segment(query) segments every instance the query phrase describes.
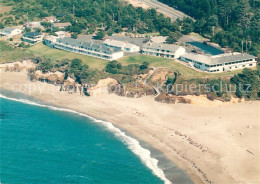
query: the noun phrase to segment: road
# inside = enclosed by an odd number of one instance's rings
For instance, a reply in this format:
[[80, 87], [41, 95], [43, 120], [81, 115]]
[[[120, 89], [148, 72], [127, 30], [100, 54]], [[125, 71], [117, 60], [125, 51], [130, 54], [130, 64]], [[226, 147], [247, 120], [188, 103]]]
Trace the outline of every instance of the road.
[[171, 7], [156, 0], [140, 0], [138, 1], [142, 2], [148, 6], [155, 9], [159, 12], [163, 14], [172, 19], [172, 21], [176, 20], [177, 18], [182, 19], [185, 17], [189, 17], [189, 16], [180, 11], [177, 10]]

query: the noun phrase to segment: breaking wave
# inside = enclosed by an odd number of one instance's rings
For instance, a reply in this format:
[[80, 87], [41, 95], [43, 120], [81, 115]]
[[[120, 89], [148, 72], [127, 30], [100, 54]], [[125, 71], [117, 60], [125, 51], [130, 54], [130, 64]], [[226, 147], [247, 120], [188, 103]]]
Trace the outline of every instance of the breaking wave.
[[150, 151], [142, 147], [139, 142], [135, 139], [127, 135], [122, 131], [118, 128], [117, 128], [111, 123], [107, 121], [99, 120], [85, 114], [72, 110], [64, 108], [61, 108], [53, 106], [40, 104], [35, 102], [24, 99], [19, 99], [3, 96], [5, 95], [0, 94], [0, 98], [6, 99], [23, 103], [36, 106], [48, 108], [53, 110], [67, 112], [72, 113], [89, 118], [90, 119], [95, 122], [102, 124], [104, 126], [118, 138], [125, 144], [126, 144], [129, 149], [136, 155], [140, 158], [140, 159], [153, 173], [155, 175], [165, 182], [165, 184], [172, 184], [172, 182], [167, 179], [164, 174], [163, 170], [158, 167], [158, 160], [154, 158], [151, 157], [151, 155]]

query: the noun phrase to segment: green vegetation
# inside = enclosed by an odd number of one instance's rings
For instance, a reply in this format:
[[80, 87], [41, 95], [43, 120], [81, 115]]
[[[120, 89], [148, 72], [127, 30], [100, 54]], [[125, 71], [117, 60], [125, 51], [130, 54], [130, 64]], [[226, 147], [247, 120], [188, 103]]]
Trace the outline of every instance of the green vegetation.
[[46, 59], [44, 62], [40, 62], [37, 68], [38, 69], [45, 73], [46, 72], [50, 71], [54, 66], [53, 61], [52, 63], [50, 59]]
[[[44, 45], [44, 44], [40, 43], [26, 49], [18, 48], [14, 48], [6, 43], [7, 42], [0, 41], [0, 58], [1, 62], [6, 62], [15, 60], [23, 58], [36, 56], [47, 59], [54, 63], [64, 61], [65, 63], [65, 59], [71, 60], [75, 58], [82, 60], [82, 63], [88, 65], [90, 69], [96, 69], [101, 70], [105, 69], [106, 65], [107, 65], [108, 61], [88, 56], [51, 48]], [[125, 56], [117, 61], [123, 66], [135, 64], [139, 67], [143, 67], [142, 64], [144, 64], [150, 67], [160, 67], [165, 68], [163, 67], [169, 68], [180, 73], [183, 79], [202, 78], [206, 78], [231, 77], [235, 74], [241, 73], [241, 70], [231, 71], [233, 72], [223, 73], [211, 74], [194, 70], [183, 65], [171, 59], [150, 56], [142, 55], [138, 55], [134, 56]]]
[[260, 54], [260, 10], [260, 1], [252, 0], [160, 0], [160, 1], [176, 8], [195, 18], [196, 18], [196, 22], [190, 21], [184, 21], [183, 27], [184, 27], [183, 34], [187, 33], [187, 31], [193, 31], [209, 38], [214, 42], [218, 43], [223, 47], [228, 47], [232, 48], [236, 51], [241, 51], [242, 45], [242, 41], [244, 41], [243, 48], [245, 52], [248, 48], [249, 53], [256, 55], [256, 56]]
[[227, 77], [231, 77], [235, 74], [241, 73], [242, 70], [237, 70], [230, 72], [218, 73], [212, 74], [204, 72], [198, 71], [197, 71], [171, 59], [164, 58], [152, 56], [143, 55], [140, 55], [136, 56], [132, 56], [124, 57], [118, 60], [122, 65], [133, 64], [139, 64], [145, 62], [149, 63], [150, 67], [169, 68], [175, 71], [178, 71], [183, 79], [202, 78], [210, 78]]
[[[127, 84], [127, 89], [134, 91], [144, 92], [146, 88], [138, 87], [133, 87], [140, 78], [140, 74], [148, 74], [148, 68], [155, 67], [168, 70], [169, 71], [168, 76], [165, 82], [166, 87], [170, 85], [169, 91], [173, 86], [179, 84], [188, 85], [205, 86], [207, 85], [215, 87], [210, 89], [204, 88], [199, 91], [194, 91], [184, 90], [178, 93], [169, 92], [178, 95], [186, 95], [191, 94], [195, 95], [206, 94], [208, 98], [212, 100], [215, 99], [226, 101], [230, 100], [231, 94], [240, 97], [244, 97], [248, 99], [259, 99], [260, 93], [259, 79], [260, 75], [259, 69], [257, 70], [245, 69], [241, 72], [241, 70], [225, 73], [211, 74], [194, 70], [183, 65], [171, 59], [143, 55], [129, 56], [124, 57], [117, 61], [112, 61], [110, 62], [96, 58], [55, 49], [52, 49], [42, 44], [38, 44], [27, 49], [13, 48], [5, 42], [0, 42], [1, 58], [3, 55], [2, 63], [7, 57], [5, 56], [11, 56], [13, 60], [22, 58], [26, 56], [31, 56], [35, 58], [35, 63], [38, 63], [37, 69], [38, 69], [44, 72], [53, 71], [51, 72], [59, 71], [65, 73], [66, 77], [70, 76], [76, 80], [79, 84], [86, 83], [96, 84], [101, 79], [109, 77], [116, 79], [121, 84]], [[228, 85], [228, 88], [223, 88], [223, 91], [220, 90], [222, 84]], [[242, 85], [242, 90], [233, 90], [236, 89]], [[38, 58], [34, 56], [40, 56]]]
[[17, 24], [17, 21], [26, 21], [28, 15], [29, 20], [39, 20], [46, 16], [55, 15], [62, 22], [71, 22], [72, 26], [68, 27], [66, 30], [80, 34], [84, 31], [91, 32], [105, 28], [106, 33], [120, 33], [123, 29], [127, 29], [130, 32], [146, 33], [166, 31], [174, 32], [178, 28], [178, 24], [171, 22], [170, 18], [165, 18], [162, 14], [158, 14], [155, 9], [151, 9], [145, 10], [141, 8], [136, 8], [131, 5], [126, 5], [122, 2], [118, 0], [105, 0], [107, 1], [99, 0], [78, 1], [70, 0], [53, 0], [49, 1], [43, 0], [17, 0], [11, 1], [7, 0], [3, 0], [3, 5], [12, 5], [12, 10], [5, 14], [5, 17], [2, 19], [6, 27], [7, 25]]
[[[21, 24], [27, 20], [27, 12], [29, 20], [41, 20], [44, 16], [56, 15], [61, 22], [69, 22], [73, 25], [68, 27], [65, 30], [72, 32], [75, 39], [79, 33], [91, 34], [97, 32], [97, 39], [102, 39], [106, 34], [110, 35], [124, 31], [135, 33], [151, 33], [158, 32], [162, 35], [169, 36], [168, 42], [173, 44], [183, 34], [187, 34], [195, 32], [209, 38], [223, 47], [229, 47], [236, 51], [241, 51], [243, 46], [244, 51], [257, 55], [260, 53], [260, 23], [259, 19], [260, 15], [259, 10], [260, 5], [259, 1], [253, 0], [159, 0], [182, 11], [191, 16], [196, 18], [196, 21], [188, 18], [181, 20], [178, 19], [174, 22], [160, 14], [154, 9], [149, 9], [145, 10], [141, 8], [136, 8], [131, 5], [125, 5], [119, 0], [91, 0], [85, 1], [63, 0], [53, 0], [49, 1], [43, 0], [2, 0], [3, 7], [13, 6], [11, 10], [6, 12], [0, 17], [1, 21], [4, 25], [0, 27]], [[56, 29], [50, 30], [50, 23], [43, 23], [46, 32], [58, 31]]]
[[236, 96], [240, 98], [243, 97], [250, 99], [255, 99], [260, 98], [260, 82], [259, 84], [260, 78], [260, 70], [258, 70], [244, 69], [242, 73], [240, 74], [238, 74], [231, 78], [231, 82], [236, 85]]
[[105, 37], [105, 31], [103, 30], [99, 30], [96, 35], [96, 39], [101, 40]]
[[83, 63], [87, 64], [90, 68], [95, 69], [105, 68], [105, 66], [107, 63], [107, 61], [105, 60], [100, 59], [88, 56], [78, 54], [61, 50], [55, 49], [53, 49], [41, 43], [38, 44], [33, 46], [28, 49], [28, 53], [29, 52], [37, 56], [44, 58], [49, 59], [54, 62], [57, 60], [61, 60], [66, 58], [70, 60], [77, 58], [81, 59]]
[[114, 74], [134, 75], [145, 74], [143, 73], [148, 73], [148, 68], [149, 64], [148, 62], [144, 62], [144, 63], [140, 65], [138, 64], [130, 64], [126, 66], [122, 66], [121, 63], [116, 62], [118, 61], [111, 61], [106, 65], [105, 70], [106, 72]]
[[14, 47], [6, 42], [2, 41], [0, 41], [0, 63], [10, 62], [13, 61], [24, 58], [33, 57], [33, 54], [26, 51], [25, 49]]

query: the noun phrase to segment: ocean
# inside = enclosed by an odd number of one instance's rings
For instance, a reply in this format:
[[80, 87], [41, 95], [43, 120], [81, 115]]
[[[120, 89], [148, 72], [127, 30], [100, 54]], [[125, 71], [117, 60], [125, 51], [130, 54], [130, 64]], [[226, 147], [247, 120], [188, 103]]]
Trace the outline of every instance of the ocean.
[[141, 146], [137, 140], [127, 135], [122, 131], [115, 127], [109, 122], [98, 120], [83, 114], [71, 110], [55, 107], [37, 102], [33, 99], [15, 94], [8, 96], [1, 92], [0, 99], [1, 104], [0, 115], [1, 119], [0, 128], [0, 180], [1, 184], [94, 184], [160, 184], [164, 183], [169, 184], [173, 180], [178, 184], [192, 184], [186, 173], [167, 161], [158, 164], [158, 159], [155, 157], [162, 157], [156, 150], [152, 153], [145, 148]]

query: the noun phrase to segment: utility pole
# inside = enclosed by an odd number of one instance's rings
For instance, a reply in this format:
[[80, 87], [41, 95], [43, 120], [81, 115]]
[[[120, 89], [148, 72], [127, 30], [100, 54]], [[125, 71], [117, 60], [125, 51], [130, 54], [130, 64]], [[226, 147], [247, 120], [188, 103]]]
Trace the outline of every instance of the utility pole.
[[250, 46], [251, 49], [252, 43], [251, 39], [249, 42]]
[[243, 53], [243, 47], [244, 41], [242, 41], [242, 55]]
[[75, 16], [75, 7], [73, 3], [73, 16]]
[[246, 40], [246, 51], [247, 53], [247, 48], [248, 40]]
[[27, 13], [27, 25], [28, 23], [28, 11]]

